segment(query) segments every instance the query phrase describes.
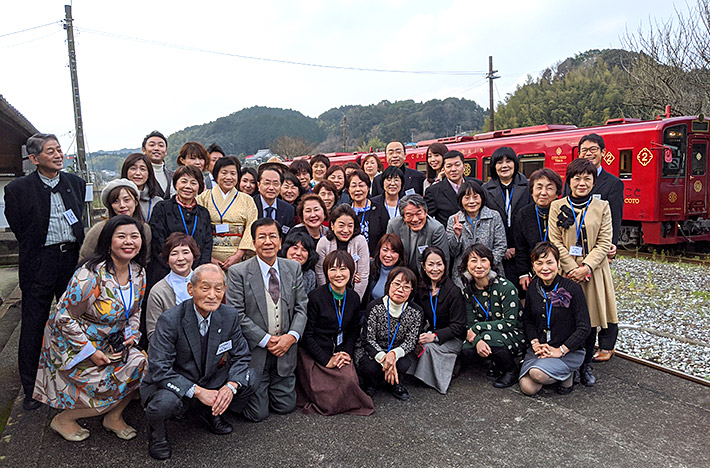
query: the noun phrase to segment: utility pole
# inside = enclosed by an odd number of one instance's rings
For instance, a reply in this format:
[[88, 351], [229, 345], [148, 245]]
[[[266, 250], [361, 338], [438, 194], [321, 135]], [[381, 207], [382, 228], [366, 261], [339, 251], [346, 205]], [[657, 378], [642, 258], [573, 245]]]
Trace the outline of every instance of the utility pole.
[[342, 127], [343, 125], [343, 152], [347, 152], [346, 137], [347, 139], [347, 127], [346, 118], [347, 117], [343, 116]]
[[493, 80], [500, 77], [494, 75], [499, 70], [493, 70], [493, 57], [489, 55], [489, 71], [486, 77], [489, 81], [489, 130], [493, 132], [495, 128], [494, 121], [494, 108], [493, 85]]
[[[69, 64], [72, 87], [72, 94], [74, 109], [76, 133], [77, 157], [76, 159], [77, 169], [82, 178], [87, 182], [87, 188], [93, 192], [93, 188], [90, 182], [86, 164], [85, 145], [79, 93], [75, 46], [73, 30], [72, 8], [71, 5], [65, 5], [65, 19], [64, 28], [67, 32], [67, 40], [69, 59]], [[87, 213], [86, 226], [92, 226], [91, 205], [89, 202], [86, 206]]]

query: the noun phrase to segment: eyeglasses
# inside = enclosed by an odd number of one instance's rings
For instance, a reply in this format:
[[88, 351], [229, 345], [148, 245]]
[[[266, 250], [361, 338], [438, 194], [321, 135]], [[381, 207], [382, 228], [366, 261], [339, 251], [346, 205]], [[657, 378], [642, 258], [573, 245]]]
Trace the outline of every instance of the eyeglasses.
[[596, 154], [602, 149], [598, 146], [592, 146], [594, 147], [584, 148], [580, 148], [579, 151], [580, 155], [587, 153], [592, 154]]
[[405, 284], [397, 282], [392, 282], [391, 287], [395, 289], [393, 290], [401, 289], [403, 292], [407, 293], [411, 292], [412, 288], [409, 284]]

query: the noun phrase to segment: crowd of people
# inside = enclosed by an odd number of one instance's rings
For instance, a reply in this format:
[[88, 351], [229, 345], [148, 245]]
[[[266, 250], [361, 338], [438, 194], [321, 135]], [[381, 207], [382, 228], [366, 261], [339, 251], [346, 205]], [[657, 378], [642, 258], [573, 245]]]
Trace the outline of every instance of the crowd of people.
[[246, 169], [218, 146], [189, 142], [180, 148], [175, 172], [165, 166], [168, 140], [156, 130], [145, 137], [141, 151], [126, 158], [119, 178], [108, 183], [100, 196], [108, 216], [85, 233], [82, 221], [85, 181], [63, 170], [63, 153], [54, 134], [36, 134], [27, 141], [27, 151], [37, 170], [10, 183], [5, 190], [6, 216], [20, 246], [20, 284], [23, 294], [19, 365], [27, 412], [45, 404], [59, 410], [50, 427], [68, 441], [82, 441], [90, 435], [76, 420], [102, 414], [104, 427], [123, 440], [133, 439], [137, 432], [121, 416], [130, 399], [141, 399], [148, 425], [150, 456], [164, 460], [172, 455], [164, 422], [193, 410], [213, 434], [229, 434], [233, 428], [222, 416], [228, 410], [254, 422], [301, 408], [305, 413], [370, 415], [374, 410], [373, 398], [381, 388], [403, 402], [410, 399], [405, 379], [415, 379], [444, 395], [465, 366], [485, 366], [497, 389], [519, 384], [522, 393], [533, 396], [546, 384], [562, 395], [571, 392], [577, 382], [589, 387], [597, 382], [590, 363], [612, 357], [618, 331], [615, 296], [609, 265], [615, 254], [621, 219], [623, 183], [600, 167], [605, 142], [596, 134], [585, 135], [579, 143], [580, 158], [569, 163], [564, 179], [547, 167], [524, 176], [513, 148], [499, 147], [491, 156], [489, 182], [464, 176], [464, 155], [436, 142], [427, 149], [427, 174], [406, 167], [406, 145], [394, 140], [385, 146], [386, 168], [375, 154], [364, 155], [358, 164], [332, 165], [324, 154], [287, 164], [277, 161]]

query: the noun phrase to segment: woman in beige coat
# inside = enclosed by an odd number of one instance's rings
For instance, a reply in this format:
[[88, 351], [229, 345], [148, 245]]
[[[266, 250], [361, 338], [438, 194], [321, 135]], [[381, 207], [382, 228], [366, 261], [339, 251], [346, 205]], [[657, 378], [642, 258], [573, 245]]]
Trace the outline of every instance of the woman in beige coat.
[[566, 179], [570, 185], [571, 195], [555, 201], [550, 205], [549, 224], [549, 240], [560, 250], [561, 273], [581, 285], [586, 297], [592, 329], [585, 343], [586, 354], [580, 370], [580, 381], [586, 386], [594, 386], [596, 379], [591, 371], [591, 361], [596, 340], [596, 327], [607, 328], [609, 323], [616, 324], [618, 320], [614, 288], [607, 256], [611, 246], [612, 234], [612, 219], [608, 202], [593, 197], [591, 191], [595, 183], [597, 174], [596, 168], [590, 161], [580, 158], [569, 164], [567, 168]]

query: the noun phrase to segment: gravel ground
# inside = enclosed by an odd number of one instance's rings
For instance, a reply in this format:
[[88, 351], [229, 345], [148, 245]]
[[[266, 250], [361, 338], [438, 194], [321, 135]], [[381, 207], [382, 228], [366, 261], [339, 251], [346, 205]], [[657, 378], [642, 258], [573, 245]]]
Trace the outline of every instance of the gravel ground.
[[617, 349], [642, 358], [710, 380], [710, 266], [692, 265], [626, 257], [618, 257], [612, 264], [612, 273], [615, 283], [620, 326]]

